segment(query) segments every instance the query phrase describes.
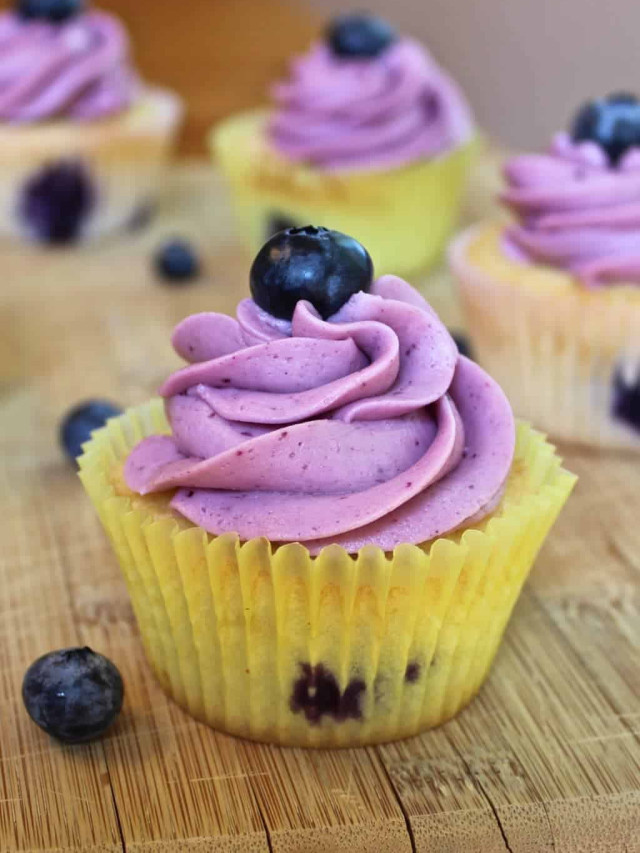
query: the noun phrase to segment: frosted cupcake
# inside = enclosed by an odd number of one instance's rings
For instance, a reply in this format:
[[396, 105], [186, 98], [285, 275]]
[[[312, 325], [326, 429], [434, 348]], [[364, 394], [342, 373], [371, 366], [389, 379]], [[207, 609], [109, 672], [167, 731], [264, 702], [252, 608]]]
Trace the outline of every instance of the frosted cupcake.
[[93, 436], [80, 460], [82, 480], [111, 539], [125, 575], [149, 660], [165, 689], [193, 715], [229, 733], [282, 744], [341, 746], [380, 742], [410, 735], [448, 719], [472, 699], [484, 680], [513, 607], [538, 550], [574, 484], [543, 437], [515, 420], [503, 392], [480, 367], [459, 355], [452, 339], [429, 305], [402, 279], [388, 275], [373, 281], [370, 257], [356, 241], [335, 232], [308, 227], [278, 234], [260, 252], [250, 273], [253, 298], [240, 302], [236, 318], [206, 313], [187, 318], [174, 330], [173, 347], [190, 364], [166, 380], [159, 400], [129, 411]]
[[292, 63], [289, 79], [272, 87], [272, 108], [234, 116], [215, 129], [210, 139], [219, 164], [231, 183], [241, 226], [252, 249], [256, 251], [270, 235], [282, 229], [312, 221], [329, 221], [337, 228], [358, 238], [370, 249], [378, 273], [412, 274], [423, 270], [439, 257], [456, 221], [475, 134], [471, 112], [459, 88], [417, 41], [397, 35], [386, 22], [367, 15], [350, 15], [334, 20], [324, 39]]
[[455, 242], [450, 256], [468, 318], [468, 326], [480, 363], [500, 381], [516, 412], [555, 436], [599, 446], [640, 449], [640, 103], [631, 95], [617, 95], [587, 104], [575, 118], [571, 132], [557, 134], [548, 153], [513, 157], [505, 166], [508, 187], [501, 199], [515, 217], [515, 223], [492, 222], [476, 227]]
[[138, 220], [156, 201], [160, 179], [183, 111], [176, 95], [142, 84], [131, 65], [128, 37], [119, 21], [100, 11], [85, 11], [83, 0], [20, 0], [14, 10], [0, 14], [0, 235], [32, 239], [46, 243], [67, 243], [104, 235]]

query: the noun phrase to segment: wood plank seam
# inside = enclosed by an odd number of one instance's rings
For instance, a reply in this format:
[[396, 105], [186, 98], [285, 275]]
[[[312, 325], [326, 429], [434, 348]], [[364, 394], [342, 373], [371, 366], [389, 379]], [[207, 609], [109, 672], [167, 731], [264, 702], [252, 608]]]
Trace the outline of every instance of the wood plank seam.
[[373, 751], [380, 769], [387, 780], [392, 791], [395, 797], [399, 807], [404, 817], [405, 823], [411, 846], [412, 853], [418, 853], [415, 838], [414, 832], [409, 815], [403, 803], [399, 793], [396, 789], [391, 778], [387, 768], [379, 752], [380, 747], [374, 747]]
[[539, 801], [545, 815], [545, 816], [549, 830], [552, 849], [552, 851], [557, 851], [557, 844], [552, 822], [549, 813], [546, 800], [542, 796]]
[[[453, 738], [449, 736], [445, 727], [444, 733], [447, 740], [462, 762], [474, 784], [486, 801], [494, 817], [508, 853], [513, 853], [507, 834], [499, 814], [498, 808], [494, 803], [488, 791], [465, 757], [464, 753], [458, 748]], [[523, 766], [522, 769], [527, 782], [536, 796], [536, 800], [542, 807], [549, 831], [552, 848], [555, 852], [557, 846], [553, 826], [545, 799], [539, 792], [533, 780]]]
[[127, 849], [123, 829], [120, 813], [117, 802], [110, 769], [106, 751], [102, 743], [101, 748], [106, 769], [107, 775], [116, 821], [118, 831], [122, 847], [122, 853], [127, 853]]
[[256, 795], [252, 785], [251, 786], [252, 795], [255, 801], [256, 807], [265, 832], [266, 842], [268, 847], [269, 853], [274, 853], [272, 841], [271, 836], [263, 810]]
[[507, 853], [514, 853], [510, 844], [504, 827], [500, 818], [496, 807], [481, 781], [477, 776], [477, 774], [473, 774], [471, 767], [451, 739], [447, 735], [447, 738], [462, 762], [477, 788], [485, 799], [492, 813], [503, 841]]
[[629, 715], [617, 713], [619, 710], [612, 701], [607, 690], [602, 684], [593, 668], [590, 665], [587, 658], [583, 657], [573, 643], [570, 636], [566, 635], [561, 629], [553, 615], [546, 608], [543, 600], [532, 590], [529, 597], [544, 616], [545, 620], [557, 636], [567, 645], [574, 657], [589, 674], [598, 688], [603, 699], [633, 738], [640, 744], [640, 733], [631, 727], [627, 719]]

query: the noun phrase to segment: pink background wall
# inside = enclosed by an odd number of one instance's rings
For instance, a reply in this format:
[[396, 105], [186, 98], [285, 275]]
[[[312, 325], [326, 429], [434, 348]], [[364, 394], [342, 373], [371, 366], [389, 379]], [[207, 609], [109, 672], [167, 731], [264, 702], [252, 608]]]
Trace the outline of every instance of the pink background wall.
[[553, 131], [566, 125], [578, 106], [588, 97], [622, 89], [640, 92], [640, 3], [633, 0], [467, 0], [304, 0], [324, 16], [345, 8], [374, 10], [385, 15], [399, 27], [423, 40], [466, 89], [481, 124], [492, 133], [512, 146], [542, 146]]

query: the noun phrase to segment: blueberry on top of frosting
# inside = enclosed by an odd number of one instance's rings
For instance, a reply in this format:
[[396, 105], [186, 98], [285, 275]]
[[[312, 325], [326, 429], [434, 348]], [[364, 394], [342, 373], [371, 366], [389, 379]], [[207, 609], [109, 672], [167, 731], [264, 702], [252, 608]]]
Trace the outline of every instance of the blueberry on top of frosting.
[[340, 16], [334, 19], [330, 24], [327, 31], [327, 41], [332, 51], [336, 56], [349, 59], [369, 59], [377, 56], [389, 47], [397, 38], [396, 32], [384, 19], [365, 13], [355, 13]]
[[370, 290], [373, 279], [373, 263], [366, 249], [355, 239], [336, 231], [310, 225], [290, 228], [275, 235], [262, 247], [255, 259], [250, 274], [251, 293], [256, 304], [274, 317], [288, 320], [292, 318], [297, 303], [302, 299], [310, 302], [324, 320], [333, 315], [357, 292]]
[[17, 7], [18, 14], [21, 18], [31, 20], [43, 20], [54, 23], [60, 23], [83, 12], [85, 8], [85, 0], [18, 0]]
[[571, 131], [571, 135], [574, 141], [592, 141], [598, 144], [606, 153], [612, 165], [616, 165], [624, 154], [631, 148], [640, 145], [640, 103], [635, 95], [624, 92], [610, 94], [605, 98], [591, 101], [583, 106], [574, 119]]

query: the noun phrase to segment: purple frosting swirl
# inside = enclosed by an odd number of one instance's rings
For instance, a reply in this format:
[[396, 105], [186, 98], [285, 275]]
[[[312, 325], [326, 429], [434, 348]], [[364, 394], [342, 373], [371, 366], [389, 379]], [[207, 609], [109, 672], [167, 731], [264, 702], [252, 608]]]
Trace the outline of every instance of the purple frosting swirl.
[[557, 267], [573, 274], [588, 286], [601, 286], [610, 283], [640, 284], [640, 149], [630, 149], [616, 166], [611, 165], [605, 152], [593, 141], [574, 143], [567, 133], [555, 136], [549, 153], [524, 155], [511, 158], [504, 169], [509, 186], [502, 199], [517, 215], [519, 223], [507, 229], [504, 249], [516, 259]]
[[470, 110], [459, 88], [419, 43], [406, 38], [398, 41], [373, 59], [346, 59], [335, 56], [325, 44], [317, 43], [309, 53], [293, 61], [290, 79], [275, 86], [272, 92], [277, 107], [268, 127], [269, 136], [274, 146], [289, 159], [309, 163], [328, 172], [366, 170], [382, 170], [437, 156], [468, 141], [473, 133], [473, 122]]
[[91, 12], [71, 18], [63, 23], [51, 23], [39, 20], [24, 20], [12, 12], [0, 15], [0, 121], [19, 123], [34, 122], [61, 117], [88, 120], [104, 117], [120, 112], [130, 105], [138, 91], [138, 80], [130, 65], [128, 37], [122, 25], [113, 17], [101, 12]]
[[303, 542], [313, 554], [334, 541], [353, 553], [368, 542], [391, 551], [397, 544], [425, 542], [490, 513], [499, 499], [513, 459], [515, 428], [510, 406], [498, 386], [475, 364], [458, 356], [455, 343], [430, 307], [408, 284], [391, 275], [377, 280], [371, 293], [356, 293], [335, 316], [324, 322], [308, 302], [298, 303], [292, 322], [274, 320], [249, 300], [240, 303], [236, 320], [219, 314], [201, 314], [185, 319], [174, 332], [174, 348], [192, 364], [171, 376], [161, 389], [173, 435], [145, 438], [129, 456], [123, 473], [130, 488], [141, 494], [177, 488], [171, 506], [210, 533], [236, 532], [242, 540], [264, 535], [274, 542]]

